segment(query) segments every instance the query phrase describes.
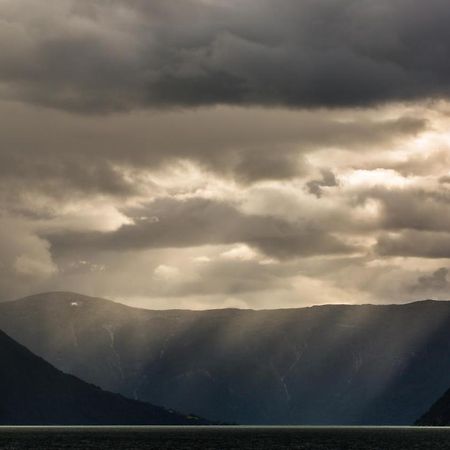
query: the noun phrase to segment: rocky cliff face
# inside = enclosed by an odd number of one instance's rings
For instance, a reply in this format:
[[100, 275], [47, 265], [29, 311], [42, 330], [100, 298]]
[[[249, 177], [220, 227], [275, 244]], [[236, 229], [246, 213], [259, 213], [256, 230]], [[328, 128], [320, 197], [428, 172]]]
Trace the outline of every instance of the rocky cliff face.
[[95, 386], [86, 383], [73, 376], [61, 372], [14, 341], [5, 334], [0, 331], [0, 358], [2, 362], [0, 366], [0, 425], [95, 425], [120, 424], [127, 425], [150, 424], [194, 424], [203, 423], [201, 419], [191, 418], [144, 403], [127, 399], [119, 395], [106, 392]]
[[127, 396], [221, 421], [254, 424], [411, 424], [445, 391], [450, 383], [450, 303], [428, 301], [399, 306], [324, 306], [300, 309], [264, 311], [224, 310], [196, 312], [186, 311], [150, 311], [131, 308], [105, 300], [64, 293], [52, 293], [0, 304], [0, 326], [16, 339], [61, 369], [107, 389]]

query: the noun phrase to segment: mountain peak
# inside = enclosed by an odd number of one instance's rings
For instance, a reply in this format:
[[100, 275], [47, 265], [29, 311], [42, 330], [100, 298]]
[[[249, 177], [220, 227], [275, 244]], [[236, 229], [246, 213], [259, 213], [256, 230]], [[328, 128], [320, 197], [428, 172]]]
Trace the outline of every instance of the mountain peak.
[[40, 301], [38, 300], [47, 301], [81, 301], [85, 300], [92, 301], [113, 301], [97, 297], [90, 296], [74, 292], [66, 291], [52, 291], [46, 292], [39, 293], [24, 297], [14, 301]]

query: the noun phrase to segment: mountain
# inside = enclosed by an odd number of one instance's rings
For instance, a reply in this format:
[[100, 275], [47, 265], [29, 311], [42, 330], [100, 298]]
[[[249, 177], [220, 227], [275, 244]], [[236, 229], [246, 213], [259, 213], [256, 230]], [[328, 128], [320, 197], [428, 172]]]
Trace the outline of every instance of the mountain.
[[127, 425], [150, 424], [198, 424], [198, 419], [186, 417], [146, 403], [127, 399], [117, 394], [106, 392], [95, 386], [86, 383], [73, 376], [65, 374], [55, 368], [0, 331], [0, 358], [2, 362], [0, 366], [0, 425], [91, 425], [122, 424]]
[[436, 401], [431, 407], [416, 423], [416, 425], [427, 426], [450, 426], [450, 389], [445, 392], [445, 394]]
[[450, 302], [426, 301], [403, 305], [334, 305], [295, 309], [258, 311], [230, 309], [205, 311], [154, 311], [132, 308], [106, 300], [65, 293], [49, 293], [0, 304], [0, 328], [60, 369], [114, 392], [133, 398], [222, 421], [251, 424], [411, 424], [450, 386]]

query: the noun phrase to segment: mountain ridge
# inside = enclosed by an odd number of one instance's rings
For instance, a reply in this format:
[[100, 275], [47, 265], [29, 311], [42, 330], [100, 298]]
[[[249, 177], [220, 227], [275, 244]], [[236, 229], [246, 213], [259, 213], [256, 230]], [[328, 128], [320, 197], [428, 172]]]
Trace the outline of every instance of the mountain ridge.
[[[220, 308], [196, 309], [177, 308], [159, 309], [146, 308], [138, 306], [132, 306], [116, 300], [68, 291], [44, 291], [38, 293], [29, 295], [15, 299], [11, 299], [0, 302], [0, 304], [7, 304], [37, 300], [55, 296], [72, 297], [90, 301], [96, 301], [107, 302], [127, 308], [138, 310], [156, 312], [191, 312], [195, 313], [221, 311], [240, 311], [259, 312], [282, 311], [294, 311], [314, 308], [331, 307], [344, 307], [348, 306], [357, 307], [395, 307], [410, 306], [419, 304], [434, 303], [445, 303], [450, 302], [450, 299], [426, 299], [407, 301], [400, 303], [326, 303], [295, 307], [275, 308], [265, 308], [261, 309], [232, 307]], [[69, 298], [62, 298], [60, 299], [53, 299], [57, 301], [67, 301]]]
[[428, 300], [399, 305], [329, 305], [290, 309], [266, 310], [215, 309], [205, 311], [140, 309], [107, 300], [70, 294], [42, 294], [11, 302], [0, 303], [0, 325], [15, 338], [59, 368], [111, 391], [133, 398], [229, 423], [256, 424], [412, 424], [448, 387], [450, 380], [450, 302]]

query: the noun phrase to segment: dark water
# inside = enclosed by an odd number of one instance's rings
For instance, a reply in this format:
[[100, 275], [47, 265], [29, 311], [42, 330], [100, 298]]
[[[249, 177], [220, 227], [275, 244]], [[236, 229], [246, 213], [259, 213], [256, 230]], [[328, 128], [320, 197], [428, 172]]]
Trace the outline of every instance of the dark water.
[[253, 428], [243, 427], [164, 427], [88, 428], [9, 428], [0, 428], [0, 449], [31, 449], [35, 450], [72, 449], [109, 449], [156, 449], [160, 450], [169, 449], [216, 449], [220, 450], [233, 449], [246, 450], [275, 449], [322, 450], [377, 450], [400, 449], [405, 450], [450, 449], [450, 428], [368, 428], [322, 427], [318, 428], [300, 427], [277, 428], [257, 427]]

